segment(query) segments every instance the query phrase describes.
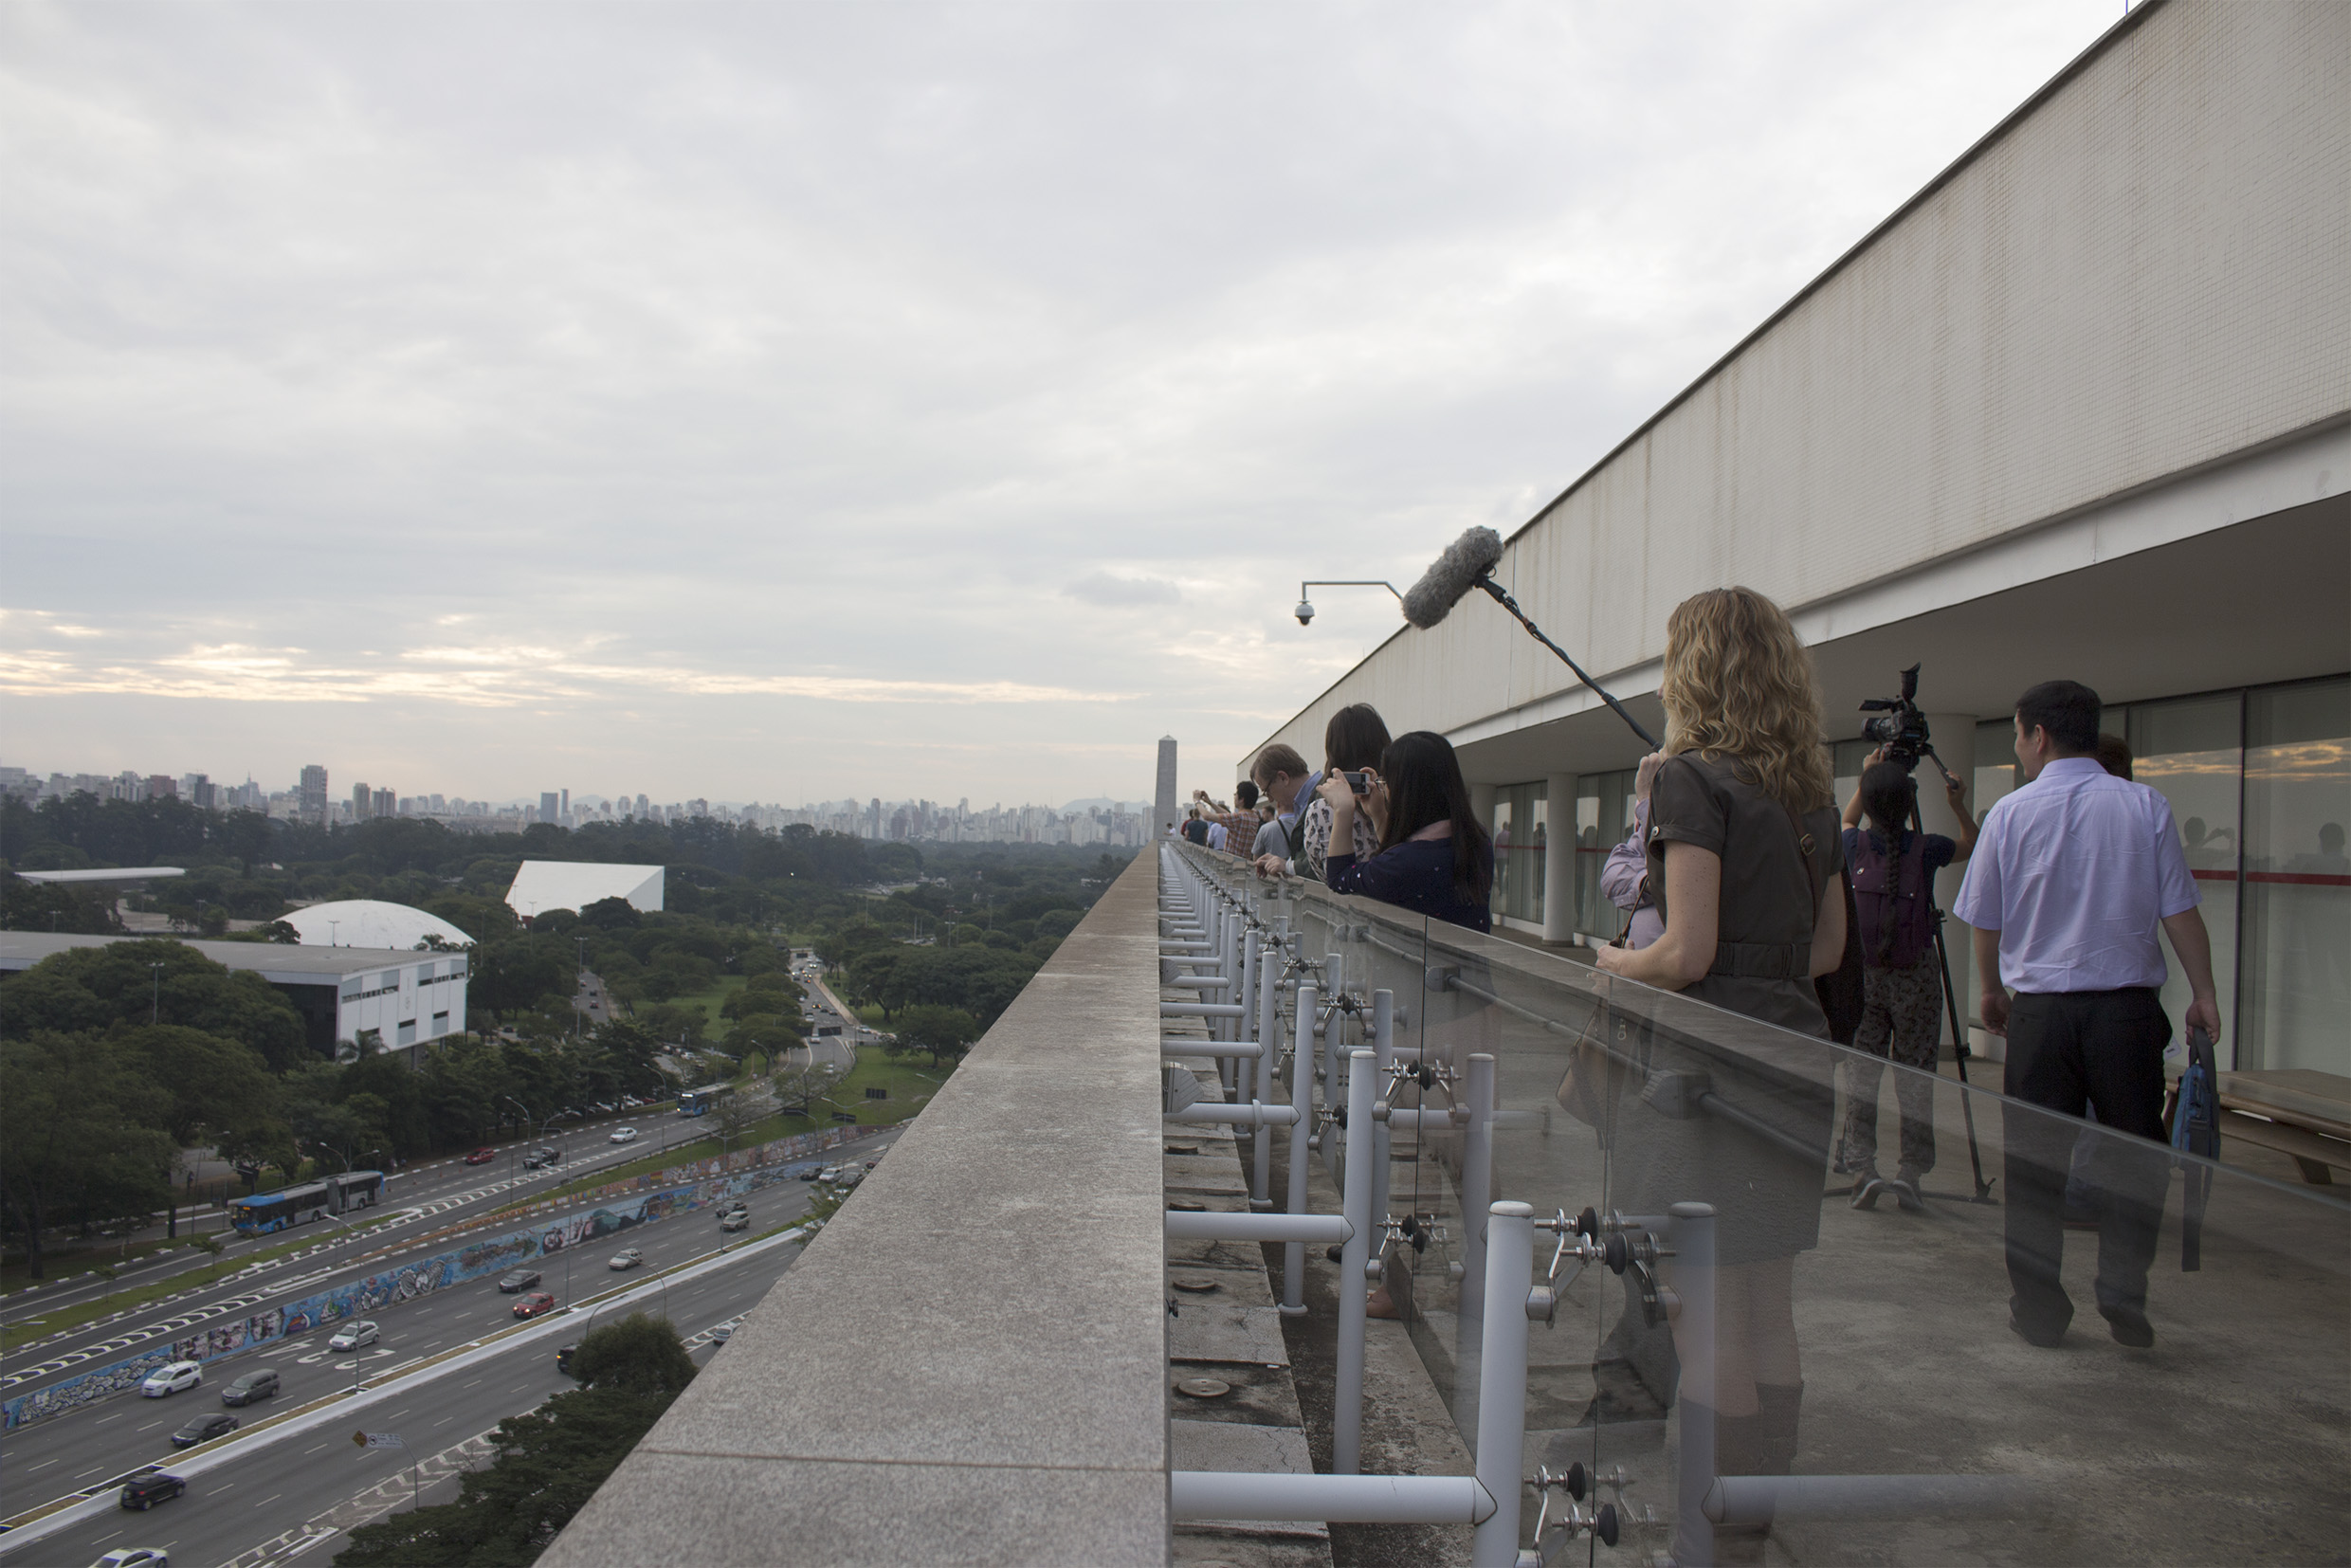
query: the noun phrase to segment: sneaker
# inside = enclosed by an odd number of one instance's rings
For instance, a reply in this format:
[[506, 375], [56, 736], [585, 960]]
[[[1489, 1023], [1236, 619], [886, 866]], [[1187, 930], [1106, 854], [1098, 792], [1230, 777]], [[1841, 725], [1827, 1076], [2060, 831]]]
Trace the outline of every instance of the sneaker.
[[1851, 1199], [1851, 1207], [1857, 1210], [1874, 1210], [1876, 1203], [1886, 1188], [1886, 1183], [1874, 1173], [1868, 1173], [1856, 1179]]
[[1925, 1207], [1919, 1192], [1919, 1176], [1909, 1173], [1904, 1173], [1886, 1184], [1895, 1196], [1901, 1210], [1910, 1212], [1923, 1212]]

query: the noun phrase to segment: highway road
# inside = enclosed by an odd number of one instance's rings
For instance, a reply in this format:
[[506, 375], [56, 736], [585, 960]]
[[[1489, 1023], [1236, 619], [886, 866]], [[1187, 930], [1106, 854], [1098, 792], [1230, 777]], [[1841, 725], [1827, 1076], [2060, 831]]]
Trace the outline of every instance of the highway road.
[[[389, 1173], [381, 1209], [426, 1208], [433, 1212], [427, 1218], [460, 1217], [467, 1205], [492, 1198], [506, 1201], [568, 1181], [584, 1173], [637, 1159], [661, 1151], [666, 1142], [687, 1143], [699, 1130], [668, 1109], [647, 1109], [597, 1118], [592, 1122], [562, 1124], [548, 1140], [565, 1151], [561, 1165], [536, 1173], [521, 1170], [521, 1158], [542, 1140], [536, 1137], [499, 1145], [499, 1159], [483, 1166], [468, 1166], [456, 1154], [412, 1164]], [[63, 1280], [9, 1297], [0, 1309], [0, 1320], [13, 1324], [44, 1317], [54, 1308], [193, 1269], [213, 1261], [205, 1254], [191, 1250], [168, 1254], [144, 1267], [135, 1265], [111, 1281], [94, 1275], [82, 1280]], [[225, 1237], [222, 1258], [232, 1259], [279, 1247], [292, 1238], [286, 1233], [246, 1239], [230, 1233]], [[352, 1243], [338, 1227], [324, 1223], [314, 1239], [328, 1258]], [[611, 1129], [633, 1124], [643, 1136], [632, 1145], [611, 1145], [607, 1141]], [[29, 1353], [29, 1347], [10, 1353], [11, 1363]]]
[[[168, 1451], [168, 1433], [194, 1413], [219, 1409], [218, 1389], [243, 1371], [267, 1366], [280, 1371], [283, 1386], [277, 1407], [285, 1408], [352, 1383], [355, 1359], [364, 1377], [467, 1340], [509, 1321], [516, 1298], [497, 1292], [494, 1279], [485, 1278], [385, 1308], [376, 1315], [382, 1340], [354, 1355], [333, 1355], [325, 1349], [326, 1332], [226, 1358], [209, 1371], [205, 1387], [152, 1401], [130, 1393], [44, 1420], [0, 1438], [0, 1481], [13, 1511], [121, 1473]], [[642, 1249], [648, 1269], [683, 1262], [714, 1249], [720, 1237], [715, 1213], [702, 1210], [638, 1227], [595, 1247], [538, 1263], [544, 1289], [564, 1304], [624, 1281], [606, 1262], [622, 1246]], [[211, 1312], [250, 1313], [257, 1293], [290, 1299], [386, 1266], [387, 1259], [364, 1265], [297, 1271], [231, 1298], [246, 1304]], [[788, 1181], [764, 1188], [751, 1199], [755, 1229], [765, 1231], [806, 1212], [811, 1188]], [[844, 1147], [839, 1157], [869, 1158], [895, 1140], [896, 1128]], [[84, 1368], [69, 1368], [11, 1390], [20, 1394]], [[266, 1403], [242, 1413], [249, 1420], [268, 1412]], [[123, 1352], [86, 1364], [101, 1366]]]
[[[403, 1231], [422, 1234], [603, 1170], [661, 1154], [666, 1146], [690, 1143], [702, 1128], [664, 1109], [647, 1121], [626, 1121], [617, 1117], [573, 1130], [563, 1142], [568, 1157], [558, 1165], [536, 1172], [522, 1171], [518, 1158], [474, 1168], [456, 1156], [404, 1169], [391, 1176], [375, 1213], [410, 1212], [410, 1217], [352, 1231], [331, 1221], [263, 1237], [239, 1238], [221, 1254], [228, 1260], [299, 1241], [303, 1246], [248, 1274], [237, 1275], [11, 1350], [0, 1371], [0, 1393], [10, 1397], [131, 1353], [152, 1339], [178, 1337], [209, 1318], [247, 1310], [259, 1298], [283, 1294], [297, 1279], [309, 1290], [356, 1257], [402, 1241]], [[128, 1279], [36, 1293], [28, 1304], [13, 1298], [9, 1321], [17, 1323], [103, 1292], [164, 1276], [133, 1274]], [[631, 1144], [611, 1145], [609, 1131], [620, 1125], [635, 1125], [642, 1135]]]
[[[110, 1506], [44, 1537], [0, 1536], [0, 1562], [45, 1565], [90, 1563], [104, 1552], [131, 1546], [161, 1547], [190, 1568], [229, 1563], [254, 1568], [302, 1554], [312, 1565], [329, 1561], [340, 1542], [325, 1534], [410, 1504], [410, 1466], [425, 1461], [425, 1503], [454, 1501], [457, 1472], [483, 1450], [461, 1447], [572, 1384], [555, 1369], [555, 1350], [587, 1331], [586, 1319], [463, 1364], [393, 1378], [372, 1402], [287, 1436], [228, 1439], [215, 1467], [191, 1476], [188, 1494], [140, 1514]], [[657, 1312], [665, 1294], [668, 1317], [689, 1340], [751, 1310], [799, 1252], [795, 1245], [766, 1248], [674, 1285], [643, 1304]], [[485, 1282], [387, 1314], [383, 1321], [405, 1336], [394, 1357], [414, 1355], [426, 1335], [479, 1334], [510, 1304]], [[134, 1401], [122, 1418], [159, 1423], [118, 1471], [153, 1462], [176, 1469], [162, 1429], [200, 1411], [221, 1408], [210, 1387], [157, 1401]], [[288, 1377], [281, 1405], [295, 1406], [348, 1376], [337, 1365], [305, 1366], [301, 1350], [277, 1361]], [[694, 1215], [640, 1231], [644, 1246], [665, 1229], [702, 1249], [716, 1243], [716, 1227]], [[406, 1449], [362, 1449], [351, 1440], [357, 1430], [397, 1432]], [[784, 1218], [782, 1203], [754, 1204], [763, 1230]], [[9, 1486], [12, 1499], [29, 1504], [36, 1489], [22, 1476]], [[267, 1364], [268, 1357], [236, 1358], [242, 1367]], [[804, 1203], [805, 1190], [793, 1188], [792, 1202]], [[618, 1278], [598, 1274], [599, 1288]], [[705, 1342], [696, 1358], [715, 1354]], [[297, 1369], [313, 1380], [297, 1385]]]

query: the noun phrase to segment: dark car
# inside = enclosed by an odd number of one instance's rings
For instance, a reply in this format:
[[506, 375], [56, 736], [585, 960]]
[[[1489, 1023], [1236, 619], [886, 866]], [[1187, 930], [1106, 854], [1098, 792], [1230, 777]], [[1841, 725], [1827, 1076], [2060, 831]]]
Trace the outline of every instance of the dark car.
[[522, 1162], [523, 1170], [538, 1170], [548, 1162], [546, 1157], [541, 1152], [533, 1152], [525, 1157]]
[[172, 1445], [177, 1449], [191, 1448], [238, 1430], [240, 1423], [236, 1417], [218, 1413], [193, 1418], [171, 1436]]
[[820, 1174], [826, 1167], [819, 1161], [810, 1161], [787, 1168], [781, 1175], [785, 1177], [811, 1182], [815, 1181]]
[[126, 1509], [144, 1510], [150, 1508], [156, 1503], [176, 1498], [187, 1490], [185, 1479], [155, 1469], [135, 1477], [121, 1486], [120, 1506]]
[[260, 1369], [241, 1375], [222, 1391], [222, 1401], [227, 1406], [243, 1406], [261, 1399], [274, 1397], [280, 1391], [278, 1372], [270, 1369]]
[[498, 1281], [497, 1287], [501, 1292], [511, 1294], [529, 1290], [541, 1283], [541, 1274], [535, 1270], [519, 1268], [509, 1272]]
[[565, 1345], [558, 1348], [556, 1355], [557, 1372], [565, 1376], [572, 1376], [572, 1363], [577, 1349], [577, 1345]]
[[493, 1162], [497, 1157], [497, 1150], [489, 1147], [481, 1147], [465, 1156], [465, 1163], [470, 1166]]
[[531, 1319], [552, 1310], [556, 1304], [556, 1300], [551, 1293], [534, 1292], [522, 1296], [513, 1308], [513, 1317], [521, 1320]]

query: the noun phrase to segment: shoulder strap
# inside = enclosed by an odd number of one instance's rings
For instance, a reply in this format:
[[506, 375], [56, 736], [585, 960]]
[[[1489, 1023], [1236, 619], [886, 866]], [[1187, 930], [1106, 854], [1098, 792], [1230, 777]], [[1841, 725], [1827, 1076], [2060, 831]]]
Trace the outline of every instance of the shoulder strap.
[[1824, 878], [1817, 868], [1815, 857], [1816, 842], [1814, 836], [1804, 825], [1800, 814], [1783, 801], [1781, 805], [1791, 823], [1804, 866], [1812, 902], [1813, 922], [1816, 928]]

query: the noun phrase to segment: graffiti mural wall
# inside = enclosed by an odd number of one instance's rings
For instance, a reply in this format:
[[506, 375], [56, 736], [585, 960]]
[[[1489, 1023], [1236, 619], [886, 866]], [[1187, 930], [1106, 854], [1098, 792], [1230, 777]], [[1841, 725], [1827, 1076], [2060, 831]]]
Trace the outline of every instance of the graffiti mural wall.
[[[298, 1338], [346, 1318], [369, 1315], [429, 1292], [489, 1276], [676, 1214], [693, 1212], [743, 1196], [784, 1177], [780, 1162], [773, 1160], [701, 1179], [483, 1239], [424, 1260], [399, 1266], [247, 1317], [203, 1327], [186, 1337], [0, 1404], [0, 1430], [11, 1430], [136, 1389], [150, 1371], [178, 1359], [207, 1362]], [[786, 1142], [829, 1148], [839, 1137], [815, 1133]], [[614, 1184], [625, 1192], [634, 1183]]]

